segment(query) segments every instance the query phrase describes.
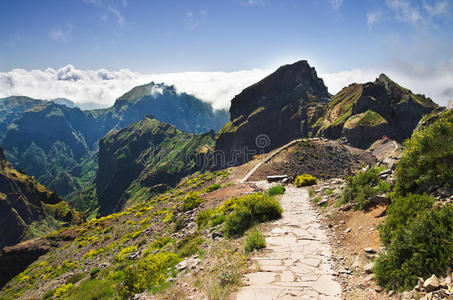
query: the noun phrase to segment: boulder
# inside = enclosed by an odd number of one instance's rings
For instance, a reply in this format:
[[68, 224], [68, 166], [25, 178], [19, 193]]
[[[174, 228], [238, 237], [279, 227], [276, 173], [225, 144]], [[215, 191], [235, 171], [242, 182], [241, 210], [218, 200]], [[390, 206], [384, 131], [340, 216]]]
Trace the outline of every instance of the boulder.
[[427, 292], [430, 292], [436, 290], [438, 287], [439, 289], [439, 279], [434, 275], [433, 275], [425, 281], [423, 285], [423, 286]]

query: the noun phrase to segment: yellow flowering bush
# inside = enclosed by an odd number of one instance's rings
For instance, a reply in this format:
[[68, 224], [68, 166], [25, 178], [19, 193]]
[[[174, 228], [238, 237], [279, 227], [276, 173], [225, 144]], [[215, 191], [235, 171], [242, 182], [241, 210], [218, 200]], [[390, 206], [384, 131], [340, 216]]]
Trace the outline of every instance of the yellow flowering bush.
[[310, 186], [315, 184], [317, 183], [317, 179], [311, 175], [307, 174], [305, 174], [298, 176], [295, 180], [295, 185], [298, 187]]
[[181, 259], [174, 253], [163, 252], [161, 253], [149, 255], [141, 260], [136, 264], [125, 269], [125, 277], [123, 281], [124, 293], [127, 296], [142, 292], [157, 286], [163, 284], [168, 276], [168, 269], [176, 265]]

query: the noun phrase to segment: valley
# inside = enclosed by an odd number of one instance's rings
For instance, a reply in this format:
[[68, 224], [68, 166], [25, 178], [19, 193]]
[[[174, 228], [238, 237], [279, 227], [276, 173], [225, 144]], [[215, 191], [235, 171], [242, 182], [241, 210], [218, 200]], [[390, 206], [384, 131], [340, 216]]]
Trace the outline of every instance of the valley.
[[[0, 237], [1, 245], [0, 299], [305, 299], [447, 299], [452, 296], [453, 210], [452, 206], [453, 134], [452, 111], [438, 105], [429, 98], [406, 89], [382, 74], [373, 82], [349, 85], [332, 96], [314, 68], [304, 60], [280, 68], [265, 78], [245, 89], [231, 100], [230, 111], [216, 110], [192, 95], [177, 92], [173, 86], [154, 83], [138, 86], [118, 98], [111, 108], [88, 111], [51, 102], [22, 97], [0, 98], [0, 136], [5, 155], [1, 155], [0, 199], [2, 206], [0, 222], [5, 231]], [[427, 279], [438, 275], [437, 286]], [[280, 180], [271, 182], [275, 174]]]

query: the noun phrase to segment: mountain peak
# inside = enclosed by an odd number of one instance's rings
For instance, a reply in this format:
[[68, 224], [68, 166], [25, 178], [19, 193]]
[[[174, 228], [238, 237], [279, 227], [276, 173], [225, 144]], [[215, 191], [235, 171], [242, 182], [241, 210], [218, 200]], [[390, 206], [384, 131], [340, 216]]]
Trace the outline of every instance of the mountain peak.
[[138, 86], [135, 87], [117, 99], [117, 101], [137, 101], [146, 96], [151, 96], [151, 95], [168, 93], [172, 94], [176, 94], [176, 88], [172, 85], [167, 85], [163, 83], [156, 83], [152, 80], [150, 83]]

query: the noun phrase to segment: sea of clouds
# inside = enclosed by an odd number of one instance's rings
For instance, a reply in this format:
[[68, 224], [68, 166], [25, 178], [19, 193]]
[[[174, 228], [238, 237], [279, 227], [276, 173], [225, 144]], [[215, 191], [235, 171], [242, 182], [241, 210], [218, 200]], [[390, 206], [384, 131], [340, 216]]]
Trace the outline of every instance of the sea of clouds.
[[[185, 92], [194, 95], [202, 100], [212, 104], [215, 109], [229, 108], [230, 100], [245, 88], [257, 82], [274, 71], [258, 69], [230, 72], [190, 72], [159, 74], [143, 74], [124, 69], [117, 71], [110, 71], [105, 69], [93, 70], [80, 70], [71, 65], [67, 65], [59, 69], [34, 70], [14, 69], [8, 72], [0, 72], [0, 97], [5, 97], [13, 95], [21, 95], [41, 99], [67, 98], [73, 101], [82, 108], [95, 108], [111, 106], [115, 100], [133, 87], [151, 82], [162, 83], [175, 86], [178, 92]], [[449, 99], [453, 99], [453, 61], [429, 69], [423, 68], [389, 68], [388, 70], [356, 69], [334, 73], [319, 74], [329, 89], [330, 93], [335, 94], [344, 87], [354, 82], [360, 83], [375, 80], [381, 72], [385, 72], [393, 80], [417, 93], [425, 94], [441, 105], [447, 105]]]

